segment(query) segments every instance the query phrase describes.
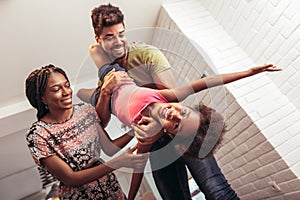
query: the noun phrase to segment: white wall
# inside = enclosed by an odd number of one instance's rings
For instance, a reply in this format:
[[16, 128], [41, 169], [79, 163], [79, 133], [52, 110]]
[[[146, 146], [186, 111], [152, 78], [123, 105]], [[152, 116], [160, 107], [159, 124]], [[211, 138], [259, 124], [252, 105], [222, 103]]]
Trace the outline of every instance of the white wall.
[[[222, 148], [217, 152], [216, 157], [223, 172], [228, 179], [232, 186], [243, 200], [262, 199], [300, 199], [300, 149], [299, 145], [300, 135], [300, 117], [298, 96], [292, 96], [299, 91], [299, 82], [294, 81], [299, 75], [299, 68], [297, 64], [300, 58], [298, 47], [300, 35], [299, 27], [300, 21], [298, 16], [300, 9], [300, 1], [292, 0], [272, 0], [268, 1], [260, 0], [234, 0], [230, 1], [224, 0], [185, 0], [175, 1], [164, 5], [161, 11], [158, 25], [172, 30], [182, 31], [199, 45], [199, 52], [210, 68], [217, 73], [225, 73], [245, 69], [250, 66], [265, 63], [273, 63], [283, 68], [281, 73], [264, 73], [223, 86], [229, 90], [225, 92], [226, 96], [217, 94], [205, 95], [209, 97], [205, 100], [219, 99], [226, 105], [225, 114], [228, 132], [225, 136]], [[194, 62], [201, 56], [194, 56], [190, 47], [183, 42], [175, 38], [165, 37], [167, 41], [173, 41], [173, 45], [168, 46], [180, 51], [180, 56], [193, 63], [204, 72], [206, 66], [199, 62]], [[175, 65], [179, 64], [185, 70], [186, 66], [177, 61], [175, 55], [173, 59]], [[164, 37], [160, 36], [162, 42]], [[164, 42], [163, 47], [168, 43]], [[288, 90], [284, 89], [289, 86]]]
[[[284, 191], [289, 190], [294, 191], [299, 190], [299, 184], [291, 170], [299, 176], [299, 126], [297, 115], [299, 111], [299, 66], [299, 11], [300, 3], [296, 0], [238, 0], [226, 1], [214, 0], [188, 1], [170, 0], [186, 5], [189, 9], [183, 10], [184, 5], [170, 6], [176, 10], [175, 14], [180, 20], [179, 11], [186, 11], [182, 25], [187, 28], [194, 22], [199, 24], [200, 18], [188, 19], [192, 11], [198, 18], [197, 4], [206, 8], [233, 40], [229, 42], [224, 40], [220, 41], [208, 40], [206, 36], [212, 36], [210, 27], [205, 25], [208, 19], [202, 18], [204, 35], [195, 35], [203, 37], [202, 47], [209, 45], [213, 47], [204, 52], [211, 55], [215, 63], [219, 63], [226, 67], [238, 57], [246, 55], [256, 63], [274, 62], [285, 69], [281, 74], [268, 76], [286, 96], [280, 96], [265, 103], [256, 108], [251, 108], [254, 117], [250, 119], [240, 107], [234, 101], [228, 106], [235, 108], [230, 126], [234, 130], [245, 127], [245, 123], [253, 120], [262, 119], [257, 122], [258, 126], [252, 125], [237, 138], [237, 131], [232, 134], [230, 140], [220, 153], [220, 163], [225, 173], [245, 197], [252, 192], [257, 197], [274, 192], [267, 190], [269, 180], [276, 180]], [[1, 58], [0, 89], [0, 125], [1, 129], [0, 140], [2, 164], [0, 170], [0, 195], [6, 199], [17, 199], [29, 193], [39, 189], [38, 176], [33, 174], [34, 164], [24, 143], [25, 130], [35, 119], [34, 112], [29, 107], [24, 97], [24, 81], [29, 72], [36, 68], [51, 62], [66, 69], [72, 81], [76, 83], [81, 82], [75, 79], [77, 73], [81, 70], [86, 70], [81, 66], [88, 63], [86, 59], [88, 46], [94, 41], [90, 17], [90, 10], [98, 4], [109, 1], [49, 0], [1, 0], [0, 5], [0, 52]], [[111, 3], [119, 6], [125, 14], [125, 18], [128, 31], [135, 37], [145, 34], [147, 27], [155, 26], [158, 11], [163, 0], [147, 1], [134, 0], [120, 1], [115, 0]], [[244, 52], [229, 57], [226, 50], [236, 50], [229, 47], [233, 41]], [[255, 99], [258, 93], [244, 94], [248, 91], [243, 87], [239, 94], [241, 98]], [[270, 111], [285, 97], [289, 98], [286, 105], [275, 112]], [[231, 155], [238, 155], [240, 160], [235, 161]], [[257, 134], [259, 128], [263, 128], [262, 133]], [[26, 159], [20, 165], [19, 158]], [[18, 187], [27, 189], [16, 191]], [[220, 33], [218, 28], [213, 34]], [[247, 101], [242, 101], [244, 108]], [[278, 151], [282, 157], [278, 159]], [[33, 186], [26, 188], [24, 184]], [[259, 112], [253, 112], [260, 107]], [[250, 150], [244, 152], [246, 147]], [[245, 153], [246, 157], [239, 155]], [[270, 141], [274, 146], [269, 146]]]
[[[87, 55], [87, 51], [90, 44], [94, 42], [94, 37], [90, 17], [90, 11], [96, 6], [109, 1], [92, 1], [68, 0], [62, 1], [56, 0], [5, 0], [0, 2], [0, 23], [1, 27], [0, 40], [0, 53], [1, 57], [0, 61], [1, 71], [0, 78], [1, 82], [0, 87], [1, 94], [0, 99], [0, 106], [5, 106], [24, 99], [24, 81], [29, 72], [36, 68], [49, 63], [53, 63], [66, 69], [71, 79], [74, 78], [81, 64]], [[144, 27], [150, 27], [154, 26], [162, 0], [148, 1], [146, 2], [137, 0], [119, 1], [110, 1], [114, 5], [119, 6], [125, 15], [125, 22], [128, 30]]]
[[[30, 108], [24, 94], [24, 83], [27, 76], [33, 69], [52, 63], [65, 69], [75, 88], [79, 88], [81, 80], [75, 80], [79, 72], [83, 74], [90, 73], [96, 74], [92, 69], [81, 67], [86, 64], [91, 65], [87, 59], [86, 60], [89, 45], [95, 41], [90, 18], [90, 13], [93, 8], [109, 1], [55, 0], [1, 0], [0, 5], [0, 65], [1, 69], [0, 78], [0, 89], [1, 93], [0, 100], [0, 143], [1, 151], [0, 156], [1, 160], [0, 175], [0, 199], [19, 199], [41, 189], [41, 184], [35, 166], [25, 142], [25, 132], [34, 120], [36, 120], [34, 110]], [[134, 0], [120, 1], [114, 0], [110, 2], [114, 5], [119, 6], [125, 15], [125, 21], [128, 32], [132, 30], [141, 29], [134, 32], [145, 32], [141, 30], [146, 27], [151, 27], [155, 25], [157, 17], [162, 0], [146, 1]], [[83, 80], [89, 79], [92, 77], [82, 77]], [[96, 81], [92, 83], [96, 85]]]
[[300, 109], [300, 82], [298, 81], [300, 78], [300, 1], [294, 0], [236, 0], [230, 1], [208, 0], [200, 0], [202, 4], [229, 34], [252, 59], [258, 63], [266, 63], [271, 62], [285, 69], [280, 75], [272, 77], [273, 81], [298, 109]]

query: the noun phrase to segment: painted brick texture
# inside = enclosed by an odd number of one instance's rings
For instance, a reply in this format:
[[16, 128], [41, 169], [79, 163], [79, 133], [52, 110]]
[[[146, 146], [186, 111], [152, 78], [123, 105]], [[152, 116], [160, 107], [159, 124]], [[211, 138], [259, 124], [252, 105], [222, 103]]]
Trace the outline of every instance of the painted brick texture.
[[[178, 85], [205, 75], [230, 72], [245, 69], [256, 64], [272, 62], [283, 67], [284, 71], [279, 74], [266, 75], [266, 74], [248, 78], [228, 85], [210, 89], [187, 99], [186, 103], [195, 104], [201, 101], [214, 107], [224, 114], [229, 130], [221, 148], [216, 155], [219, 165], [232, 186], [242, 199], [250, 200], [257, 199], [300, 199], [299, 189], [300, 185], [300, 147], [299, 142], [300, 121], [299, 106], [295, 101], [297, 94], [296, 89], [300, 83], [297, 82], [299, 68], [300, 60], [298, 53], [300, 49], [300, 45], [296, 38], [298, 30], [297, 12], [300, 7], [300, 2], [288, 0], [287, 1], [243, 0], [224, 1], [216, 0], [187, 0], [183, 1], [172, 1], [162, 6], [157, 24], [158, 28], [153, 39], [153, 44], [159, 47], [165, 54], [174, 68], [174, 72], [179, 81]], [[272, 185], [273, 181], [282, 190], [276, 191]]]

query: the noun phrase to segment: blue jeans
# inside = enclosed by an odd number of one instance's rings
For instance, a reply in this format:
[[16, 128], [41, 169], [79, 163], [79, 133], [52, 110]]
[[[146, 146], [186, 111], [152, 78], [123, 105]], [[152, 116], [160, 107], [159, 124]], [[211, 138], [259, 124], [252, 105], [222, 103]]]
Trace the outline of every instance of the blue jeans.
[[[152, 172], [153, 177], [157, 188], [161, 196], [165, 200], [191, 200], [191, 195], [189, 190], [187, 172], [185, 166], [186, 164], [191, 174], [198, 186], [201, 191], [205, 196], [206, 200], [239, 200], [239, 198], [235, 192], [228, 183], [225, 177], [218, 166], [218, 165], [213, 155], [209, 157], [204, 159], [197, 159], [187, 158], [181, 157], [172, 163], [165, 167]], [[168, 136], [164, 136], [155, 142], [152, 146], [151, 151], [157, 150], [163, 147], [171, 141], [171, 140]], [[150, 160], [151, 166], [157, 165], [157, 159], [150, 156]], [[168, 154], [169, 153], [175, 153], [170, 147]], [[167, 155], [160, 155], [163, 156], [169, 156]]]
[[204, 159], [191, 159], [185, 158], [186, 164], [191, 174], [198, 186], [200, 190], [204, 193], [206, 200], [214, 200], [218, 199], [227, 200], [239, 200], [239, 198], [228, 182], [218, 166], [218, 165], [214, 156], [211, 156]]
[[150, 162], [152, 169], [152, 174], [157, 188], [161, 196], [165, 200], [191, 200], [191, 195], [189, 189], [187, 172], [185, 166], [185, 162], [182, 157], [179, 158], [165, 167], [161, 168], [164, 158], [168, 158], [168, 156], [174, 152], [173, 148], [166, 146], [171, 140], [168, 136], [165, 135], [158, 139], [152, 146], [150, 151], [155, 151], [163, 147], [168, 150], [161, 152], [158, 156], [153, 156], [153, 154], [150, 154]]

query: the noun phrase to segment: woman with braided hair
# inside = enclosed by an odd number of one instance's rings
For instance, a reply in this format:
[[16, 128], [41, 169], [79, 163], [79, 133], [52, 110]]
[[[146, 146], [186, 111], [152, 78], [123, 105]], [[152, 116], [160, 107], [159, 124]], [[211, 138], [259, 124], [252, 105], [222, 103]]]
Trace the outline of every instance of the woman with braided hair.
[[68, 78], [65, 72], [60, 68], [50, 64], [41, 68], [37, 69], [30, 73], [26, 80], [26, 95], [30, 103], [37, 111], [37, 121], [33, 123], [31, 127], [26, 134], [27, 144], [34, 160], [39, 166], [47, 170], [60, 181], [59, 190], [59, 199], [101, 199], [105, 200], [126, 199], [126, 198], [113, 171], [121, 167], [136, 168], [142, 168], [147, 158], [145, 155], [138, 155], [132, 154], [135, 148], [129, 150], [105, 163], [100, 157], [102, 148], [107, 155], [113, 155], [126, 145], [133, 137], [133, 130], [113, 140], [109, 137], [107, 133], [100, 125], [100, 121], [94, 108], [89, 104], [83, 103], [72, 105], [72, 89]]

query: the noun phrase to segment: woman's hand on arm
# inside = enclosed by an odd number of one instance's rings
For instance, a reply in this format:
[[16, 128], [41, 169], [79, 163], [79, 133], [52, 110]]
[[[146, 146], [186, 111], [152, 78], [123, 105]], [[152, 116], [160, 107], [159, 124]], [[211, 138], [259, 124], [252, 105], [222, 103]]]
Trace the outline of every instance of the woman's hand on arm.
[[136, 173], [140, 168], [141, 172], [143, 172], [143, 169], [149, 157], [149, 153], [137, 154], [133, 154], [134, 151], [138, 148], [138, 144], [131, 148], [130, 148], [120, 155], [120, 156], [116, 158], [119, 159], [119, 164], [124, 167], [130, 168], [134, 168]]
[[60, 181], [69, 186], [73, 186], [74, 187], [82, 185], [93, 181], [98, 179], [119, 168], [124, 167], [138, 169], [143, 168], [148, 158], [147, 154], [142, 154], [136, 155], [132, 153], [135, 149], [130, 149], [119, 156], [103, 164], [82, 170], [78, 171], [73, 171], [70, 166], [61, 159], [61, 158], [56, 155], [54, 155], [44, 159], [41, 161], [48, 171], [55, 177]]
[[[110, 165], [104, 164], [78, 171], [73, 171], [71, 167], [66, 163], [58, 156], [57, 155], [53, 155], [49, 157], [42, 160], [43, 165], [45, 166], [48, 171], [60, 181], [69, 186], [79, 186], [93, 181], [98, 179], [107, 174], [110, 172], [112, 172], [115, 168], [108, 166]], [[116, 163], [113, 167], [117, 167]]]

